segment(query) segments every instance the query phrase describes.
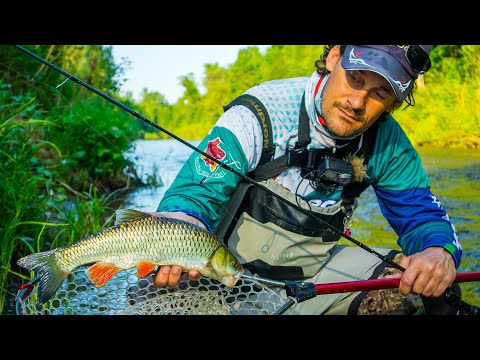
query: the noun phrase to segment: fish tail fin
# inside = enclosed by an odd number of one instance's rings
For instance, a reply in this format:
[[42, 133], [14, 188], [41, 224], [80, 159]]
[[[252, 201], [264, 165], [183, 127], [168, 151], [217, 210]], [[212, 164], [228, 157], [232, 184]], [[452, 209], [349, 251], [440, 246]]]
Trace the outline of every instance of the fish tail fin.
[[38, 301], [43, 304], [53, 296], [67, 276], [68, 272], [63, 271], [58, 265], [55, 258], [54, 250], [48, 251], [33, 254], [26, 256], [18, 260], [17, 264], [29, 270], [34, 270], [40, 277], [38, 284]]

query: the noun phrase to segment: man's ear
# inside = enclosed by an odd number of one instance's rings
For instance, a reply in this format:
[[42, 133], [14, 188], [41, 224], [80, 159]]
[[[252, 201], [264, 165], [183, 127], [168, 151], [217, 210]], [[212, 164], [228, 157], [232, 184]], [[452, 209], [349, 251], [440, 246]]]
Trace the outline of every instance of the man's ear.
[[337, 62], [341, 59], [340, 52], [340, 45], [335, 45], [329, 52], [326, 61], [326, 69], [330, 72], [332, 72]]

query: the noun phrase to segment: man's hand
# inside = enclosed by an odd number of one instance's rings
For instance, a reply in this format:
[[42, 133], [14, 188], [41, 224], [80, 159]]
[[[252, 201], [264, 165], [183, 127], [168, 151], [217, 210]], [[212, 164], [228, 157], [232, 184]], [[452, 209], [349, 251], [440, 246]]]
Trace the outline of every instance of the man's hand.
[[[154, 284], [159, 287], [162, 287], [167, 285], [170, 287], [174, 287], [178, 285], [180, 281], [182, 274], [182, 267], [178, 266], [161, 266], [158, 270], [155, 276], [154, 280]], [[199, 279], [202, 275], [196, 270], [191, 270], [188, 272], [190, 280], [194, 281]]]
[[[182, 274], [182, 267], [176, 265], [172, 266], [165, 265], [160, 267], [159, 268], [154, 278], [154, 284], [159, 287], [163, 287], [167, 285], [170, 287], [174, 287], [178, 285], [180, 281]], [[146, 212], [155, 216], [160, 216], [174, 218], [184, 220], [202, 227], [205, 228], [204, 224], [197, 219], [191, 216], [185, 214], [181, 212]], [[188, 272], [190, 280], [195, 281], [199, 279], [202, 275], [196, 270], [191, 270]]]
[[437, 297], [441, 296], [454, 282], [456, 275], [456, 270], [454, 260], [451, 254], [442, 247], [429, 247], [423, 251], [401, 259], [400, 265], [406, 269], [404, 272], [398, 272], [386, 277], [393, 278], [400, 278], [399, 290], [404, 295], [412, 293], [428, 297], [432, 296]]

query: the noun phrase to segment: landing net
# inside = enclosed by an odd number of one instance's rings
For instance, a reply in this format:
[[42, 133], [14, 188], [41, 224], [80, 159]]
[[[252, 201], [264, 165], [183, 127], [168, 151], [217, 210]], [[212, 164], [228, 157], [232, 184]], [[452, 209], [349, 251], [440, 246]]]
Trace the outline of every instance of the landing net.
[[197, 281], [191, 281], [185, 275], [178, 286], [174, 288], [164, 287], [160, 288], [153, 285], [153, 274], [147, 277], [137, 278], [135, 269], [123, 270], [118, 272], [112, 279], [99, 289], [93, 284], [86, 273], [87, 266], [83, 266], [74, 270], [67, 278], [53, 297], [43, 305], [38, 302], [36, 282], [32, 280], [27, 287], [19, 291], [17, 299], [17, 314], [23, 315], [178, 315], [267, 315], [275, 313], [286, 302], [286, 298], [252, 278], [241, 278], [233, 288], [228, 288], [219, 282], [204, 276]]

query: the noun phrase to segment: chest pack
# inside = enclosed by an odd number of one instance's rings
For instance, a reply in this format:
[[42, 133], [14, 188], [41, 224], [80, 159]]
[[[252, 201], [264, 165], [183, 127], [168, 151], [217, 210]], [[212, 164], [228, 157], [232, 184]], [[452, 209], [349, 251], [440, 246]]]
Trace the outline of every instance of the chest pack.
[[[257, 181], [261, 181], [269, 179], [279, 174], [288, 168], [294, 166], [299, 166], [304, 170], [308, 171], [321, 168], [323, 166], [318, 163], [326, 158], [339, 159], [345, 158], [348, 154], [353, 153], [364, 158], [364, 164], [367, 164], [372, 150], [375, 137], [378, 127], [378, 121], [373, 124], [362, 136], [359, 136], [352, 140], [344, 141], [337, 140], [337, 145], [335, 149], [314, 149], [308, 150], [307, 148], [311, 141], [310, 134], [310, 123], [305, 106], [305, 96], [302, 97], [299, 119], [298, 140], [294, 148], [288, 149], [284, 155], [272, 160], [275, 152], [275, 146], [273, 142], [273, 138], [271, 121], [267, 110], [260, 100], [252, 95], [245, 94], [240, 96], [224, 107], [225, 111], [236, 105], [242, 105], [250, 109], [256, 117], [261, 125], [264, 139], [261, 158], [258, 167], [248, 174], [249, 177]], [[358, 197], [369, 185], [361, 182], [351, 182], [343, 187], [342, 198]]]

